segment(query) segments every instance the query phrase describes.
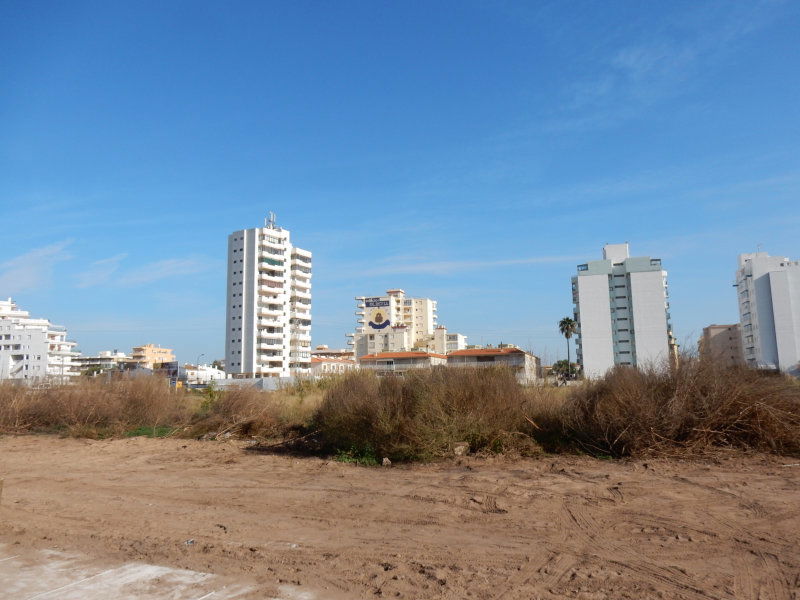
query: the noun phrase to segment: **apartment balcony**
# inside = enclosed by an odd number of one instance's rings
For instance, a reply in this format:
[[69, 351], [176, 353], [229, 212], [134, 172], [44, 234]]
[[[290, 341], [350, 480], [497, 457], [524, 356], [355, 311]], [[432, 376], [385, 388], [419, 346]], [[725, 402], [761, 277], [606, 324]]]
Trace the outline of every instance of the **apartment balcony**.
[[301, 332], [292, 332], [290, 338], [292, 341], [309, 342], [311, 341], [311, 335], [307, 333]]
[[364, 317], [365, 315], [365, 311], [361, 310], [362, 311], [355, 311], [354, 315]]
[[268, 282], [280, 284], [282, 288], [285, 281], [285, 277], [281, 276], [270, 275], [265, 273], [259, 273], [259, 282], [264, 283]]
[[284, 251], [286, 250], [285, 240], [274, 241], [262, 237], [259, 241], [259, 250], [264, 250], [268, 248]]
[[263, 317], [256, 320], [256, 325], [262, 327], [275, 327], [280, 325], [283, 323], [281, 319], [275, 318], [274, 317], [270, 318]]
[[292, 283], [301, 287], [310, 288], [311, 286], [311, 279], [309, 274], [299, 273], [292, 269], [291, 275]]
[[275, 284], [268, 285], [259, 285], [257, 289], [260, 296], [277, 296], [285, 293], [283, 286], [278, 286]]
[[312, 254], [310, 251], [301, 248], [295, 247], [293, 249], [293, 256], [296, 256], [305, 260], [311, 260]]
[[265, 316], [272, 317], [278, 317], [283, 316], [285, 310], [281, 307], [275, 308], [262, 307], [258, 307], [258, 315], [261, 317]]
[[285, 264], [280, 260], [275, 258], [269, 257], [261, 257], [258, 261], [259, 267], [266, 270], [270, 270], [286, 272], [287, 268]]
[[[276, 342], [274, 341], [272, 342], [259, 342], [256, 347], [260, 350], [283, 350], [283, 345], [281, 341]], [[259, 357], [260, 360], [263, 357]]]
[[303, 291], [295, 288], [292, 292], [292, 296], [299, 298], [311, 300], [311, 293], [306, 291]]
[[277, 260], [286, 261], [285, 250], [280, 244], [266, 244], [262, 243], [263, 247], [259, 248], [258, 257], [261, 258], [271, 258]]

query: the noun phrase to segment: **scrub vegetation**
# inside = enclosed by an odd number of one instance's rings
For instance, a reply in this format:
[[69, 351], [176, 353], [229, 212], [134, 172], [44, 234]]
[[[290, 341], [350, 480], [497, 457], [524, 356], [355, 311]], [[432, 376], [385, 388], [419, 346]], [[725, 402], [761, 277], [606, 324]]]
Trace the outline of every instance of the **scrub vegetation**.
[[95, 438], [136, 436], [218, 439], [239, 438], [253, 440], [255, 448], [332, 456], [347, 462], [374, 465], [385, 457], [395, 461], [429, 460], [453, 455], [458, 445], [468, 444], [470, 452], [530, 456], [545, 452], [580, 452], [602, 457], [696, 455], [724, 447], [800, 456], [800, 384], [793, 379], [743, 368], [729, 368], [695, 357], [684, 357], [676, 367], [642, 369], [617, 368], [599, 380], [566, 387], [520, 386], [507, 368], [438, 368], [412, 371], [403, 377], [379, 377], [365, 370], [318, 382], [306, 381], [271, 393], [243, 387], [224, 391], [211, 388], [201, 391], [171, 389], [164, 380], [154, 378], [88, 379], [72, 385], [38, 389], [7, 383], [0, 384], [0, 431], [7, 433], [56, 433], [69, 436]]

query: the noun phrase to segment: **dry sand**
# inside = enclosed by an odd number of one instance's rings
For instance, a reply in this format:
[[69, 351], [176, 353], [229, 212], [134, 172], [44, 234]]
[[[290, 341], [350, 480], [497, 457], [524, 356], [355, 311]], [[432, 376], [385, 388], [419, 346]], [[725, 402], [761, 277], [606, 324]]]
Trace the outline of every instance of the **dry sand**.
[[800, 467], [796, 460], [762, 455], [723, 454], [716, 460], [601, 461], [583, 457], [549, 457], [519, 461], [470, 458], [414, 467], [366, 468], [324, 460], [247, 453], [242, 443], [143, 439], [92, 441], [39, 436], [0, 437], [0, 477], [6, 479], [0, 502], [0, 542], [20, 555], [48, 550], [78, 552], [101, 565], [133, 561], [214, 574], [256, 590], [247, 597], [263, 598], [298, 589], [297, 598], [580, 598], [584, 599], [721, 598], [792, 600], [800, 599]]

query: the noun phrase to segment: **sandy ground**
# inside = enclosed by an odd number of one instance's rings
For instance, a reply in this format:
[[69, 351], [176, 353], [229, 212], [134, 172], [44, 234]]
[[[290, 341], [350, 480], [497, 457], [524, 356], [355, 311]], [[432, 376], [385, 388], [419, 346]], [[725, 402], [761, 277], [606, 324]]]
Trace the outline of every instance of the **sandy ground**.
[[97, 570], [133, 562], [211, 574], [253, 591], [244, 597], [345, 598], [579, 598], [583, 599], [720, 598], [800, 600], [800, 467], [796, 459], [728, 453], [713, 461], [603, 461], [580, 457], [550, 457], [517, 461], [468, 458], [415, 467], [365, 468], [324, 460], [248, 453], [242, 443], [143, 439], [89, 441], [40, 436], [0, 437], [0, 476], [6, 480], [0, 501], [0, 545], [21, 558], [52, 551], [78, 553]]

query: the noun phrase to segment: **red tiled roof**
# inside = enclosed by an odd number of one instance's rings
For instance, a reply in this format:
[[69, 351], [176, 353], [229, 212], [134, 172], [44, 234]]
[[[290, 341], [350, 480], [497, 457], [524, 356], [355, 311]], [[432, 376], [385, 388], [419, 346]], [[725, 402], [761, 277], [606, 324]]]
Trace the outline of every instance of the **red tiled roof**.
[[448, 354], [448, 356], [469, 356], [490, 355], [524, 353], [523, 350], [516, 348], [484, 348], [480, 349], [469, 349], [453, 351]]
[[447, 358], [447, 356], [442, 354], [424, 352], [420, 351], [410, 351], [406, 352], [386, 352], [374, 354], [371, 354], [360, 357], [359, 361], [370, 361], [382, 359], [403, 358], [425, 358], [430, 357]]

